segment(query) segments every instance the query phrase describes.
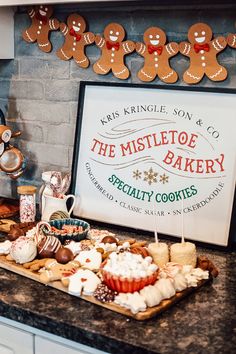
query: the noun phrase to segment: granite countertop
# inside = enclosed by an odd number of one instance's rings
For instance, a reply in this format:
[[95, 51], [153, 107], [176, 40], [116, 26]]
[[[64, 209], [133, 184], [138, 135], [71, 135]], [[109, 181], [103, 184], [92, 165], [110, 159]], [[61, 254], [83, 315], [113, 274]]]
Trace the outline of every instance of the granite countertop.
[[[236, 279], [235, 275], [236, 263], [236, 252], [229, 253], [218, 251], [206, 250], [198, 248], [198, 254], [207, 254], [220, 270], [220, 274], [218, 278], [204, 286], [196, 292], [191, 294], [166, 312], [150, 320], [140, 321], [129, 318], [41, 284], [0, 268], [0, 315], [25, 324], [110, 353], [119, 354], [133, 354], [138, 353], [143, 354], [154, 353], [209, 354], [234, 353], [236, 349], [236, 299], [235, 295], [236, 289]], [[145, 239], [144, 235], [139, 235], [139, 238]], [[133, 237], [132, 232], [126, 236]]]

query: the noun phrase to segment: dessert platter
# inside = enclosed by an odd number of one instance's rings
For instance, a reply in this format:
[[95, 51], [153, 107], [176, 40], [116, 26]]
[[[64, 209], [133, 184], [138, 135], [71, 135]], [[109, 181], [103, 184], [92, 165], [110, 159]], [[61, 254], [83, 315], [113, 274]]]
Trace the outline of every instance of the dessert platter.
[[205, 256], [198, 256], [195, 245], [185, 241], [173, 244], [169, 247], [166, 243], [157, 241], [149, 244], [145, 241], [140, 241], [133, 238], [123, 239], [117, 235], [106, 230], [90, 229], [89, 224], [82, 220], [66, 218], [57, 221], [18, 223], [12, 224], [6, 240], [0, 243], [0, 267], [4, 268], [39, 282], [122, 314], [141, 320], [150, 318], [162, 312], [218, 275], [218, 271], [212, 262]]

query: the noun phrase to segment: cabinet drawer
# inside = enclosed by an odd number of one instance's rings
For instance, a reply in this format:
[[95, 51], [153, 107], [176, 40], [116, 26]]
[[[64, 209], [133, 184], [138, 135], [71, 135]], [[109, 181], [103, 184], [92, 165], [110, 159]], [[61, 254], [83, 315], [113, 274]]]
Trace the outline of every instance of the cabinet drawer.
[[60, 354], [106, 354], [106, 353], [84, 345], [77, 343], [73, 343], [73, 347], [67, 344], [56, 342], [36, 335], [35, 338], [35, 354], [52, 354], [50, 353]]
[[3, 354], [34, 354], [34, 346], [33, 344], [34, 340], [33, 335], [24, 331], [17, 329], [14, 328], [8, 325], [2, 324], [0, 322], [0, 353]]

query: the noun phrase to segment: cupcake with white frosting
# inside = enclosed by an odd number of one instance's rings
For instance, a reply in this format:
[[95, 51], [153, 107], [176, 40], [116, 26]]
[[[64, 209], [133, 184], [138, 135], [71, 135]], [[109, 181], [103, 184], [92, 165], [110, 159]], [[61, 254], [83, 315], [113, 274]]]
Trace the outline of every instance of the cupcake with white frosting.
[[158, 273], [158, 266], [153, 263], [152, 257], [149, 256], [144, 258], [140, 255], [129, 252], [124, 252], [120, 253], [113, 252], [109, 256], [102, 268], [102, 273], [105, 284], [110, 288], [118, 292], [127, 293], [132, 293], [140, 290], [146, 286], [152, 284], [156, 281]]

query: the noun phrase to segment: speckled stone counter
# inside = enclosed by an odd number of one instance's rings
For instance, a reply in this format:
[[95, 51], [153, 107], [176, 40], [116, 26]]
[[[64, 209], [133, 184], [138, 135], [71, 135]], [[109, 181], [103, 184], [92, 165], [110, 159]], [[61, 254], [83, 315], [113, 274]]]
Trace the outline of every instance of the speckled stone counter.
[[[184, 354], [220, 354], [235, 353], [236, 349], [236, 269], [236, 252], [229, 253], [199, 249], [198, 254], [207, 254], [220, 270], [220, 276], [210, 284], [206, 285], [164, 313], [152, 319], [140, 322], [126, 317], [38, 283], [0, 268], [0, 315], [19, 322], [107, 352], [117, 354], [147, 353]], [[128, 233], [129, 237], [135, 236]], [[138, 237], [143, 239], [142, 235]]]

